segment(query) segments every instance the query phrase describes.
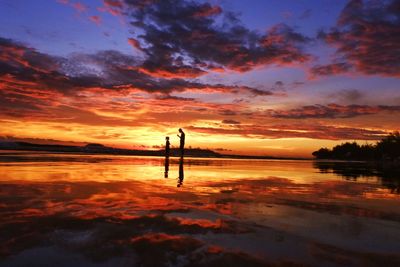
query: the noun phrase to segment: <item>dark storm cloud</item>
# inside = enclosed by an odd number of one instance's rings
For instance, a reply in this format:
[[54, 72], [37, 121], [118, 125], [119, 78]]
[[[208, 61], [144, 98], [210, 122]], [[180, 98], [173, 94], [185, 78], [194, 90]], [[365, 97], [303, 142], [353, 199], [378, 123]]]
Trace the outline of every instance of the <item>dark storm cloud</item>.
[[400, 0], [379, 1], [367, 0], [351, 0], [342, 11], [335, 27], [326, 32], [321, 32], [320, 37], [328, 43], [337, 47], [337, 57], [347, 60], [345, 65], [337, 65], [320, 66], [313, 70], [315, 74], [324, 75], [339, 73], [349, 70], [349, 66], [360, 72], [367, 74], [378, 74], [398, 77], [400, 74]]
[[365, 115], [376, 114], [384, 111], [393, 112], [400, 112], [400, 106], [387, 106], [381, 105], [377, 106], [359, 105], [352, 105], [344, 106], [336, 104], [331, 104], [327, 105], [315, 105], [305, 106], [298, 108], [287, 110], [277, 110], [271, 111], [271, 116], [277, 118], [299, 119], [312, 118], [350, 118], [358, 116]]
[[57, 57], [38, 52], [34, 49], [15, 42], [9, 39], [0, 38], [0, 74], [3, 86], [12, 87], [19, 89], [36, 87], [41, 91], [55, 91], [64, 94], [71, 94], [83, 91], [89, 88], [98, 87], [115, 90], [128, 89], [135, 89], [145, 91], [150, 93], [154, 92], [158, 92], [167, 94], [174, 91], [183, 91], [187, 89], [195, 89], [202, 90], [210, 89], [218, 91], [236, 93], [243, 92], [254, 95], [271, 95], [271, 92], [245, 86], [232, 86], [220, 84], [206, 84], [175, 78], [169, 79], [155, 78], [139, 70], [141, 61], [134, 57], [123, 54], [117, 51], [110, 50], [106, 51], [101, 51], [94, 54], [74, 54], [67, 58]]
[[70, 77], [60, 71], [61, 66], [66, 59], [45, 54], [36, 51], [36, 50], [15, 42], [9, 39], [0, 38], [0, 75], [2, 83], [9, 85], [20, 85], [19, 90], [23, 87], [39, 87], [43, 90], [52, 90], [67, 93], [75, 87], [82, 87], [99, 86], [101, 83], [101, 79], [92, 75], [83, 75], [75, 77]]
[[248, 71], [258, 66], [273, 64], [284, 64], [296, 62], [305, 62], [309, 57], [301, 51], [298, 44], [307, 42], [308, 38], [296, 32], [286, 25], [276, 25], [265, 33], [259, 33], [242, 26], [237, 16], [231, 13], [222, 11], [221, 7], [192, 1], [178, 0], [156, 0], [152, 1], [126, 0], [120, 3], [120, 12], [125, 14], [131, 20], [131, 24], [140, 32], [135, 39], [134, 46], [141, 48], [146, 57], [141, 70], [158, 77], [196, 77], [216, 69], [221, 70], [225, 68], [240, 71]]

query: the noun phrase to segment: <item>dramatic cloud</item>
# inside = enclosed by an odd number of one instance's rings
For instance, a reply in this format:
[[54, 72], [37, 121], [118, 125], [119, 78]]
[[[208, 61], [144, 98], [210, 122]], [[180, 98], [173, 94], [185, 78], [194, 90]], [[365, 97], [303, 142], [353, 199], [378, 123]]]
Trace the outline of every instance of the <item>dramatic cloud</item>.
[[365, 115], [376, 114], [383, 111], [396, 112], [400, 112], [400, 106], [386, 106], [382, 105], [378, 106], [358, 105], [352, 105], [344, 106], [336, 104], [331, 104], [327, 105], [316, 105], [304, 106], [300, 108], [292, 109], [284, 111], [271, 111], [271, 116], [277, 118], [301, 119], [308, 118], [350, 118], [358, 116]]
[[315, 139], [338, 140], [378, 140], [388, 133], [384, 131], [378, 130], [371, 130], [359, 128], [342, 127], [319, 125], [310, 125], [302, 124], [304, 125], [293, 124], [291, 125], [265, 125], [267, 126], [259, 125], [243, 125], [233, 128], [195, 127], [197, 126], [186, 127], [187, 130], [201, 133], [212, 134], [243, 136], [250, 138], [276, 139], [279, 138], [310, 138]]
[[84, 75], [71, 77], [60, 71], [66, 60], [62, 58], [52, 56], [38, 52], [35, 50], [14, 42], [8, 39], [0, 38], [0, 75], [3, 87], [12, 88], [18, 90], [25, 88], [29, 90], [37, 89], [43, 91], [49, 90], [58, 91], [66, 93], [75, 87], [84, 86], [99, 86], [101, 83], [101, 79], [93, 75]]
[[135, 57], [126, 55], [119, 52], [110, 50], [106, 51], [101, 51], [94, 54], [75, 54], [67, 58], [56, 57], [38, 52], [34, 49], [15, 42], [9, 39], [0, 38], [0, 76], [4, 87], [22, 90], [23, 88], [31, 90], [35, 88], [42, 91], [50, 90], [66, 94], [70, 94], [96, 87], [115, 90], [132, 89], [140, 90], [151, 93], [158, 92], [167, 94], [174, 91], [195, 90], [211, 90], [234, 93], [241, 93], [246, 92], [252, 95], [272, 95], [271, 91], [265, 91], [250, 87], [244, 86], [232, 86], [220, 84], [205, 84], [197, 82], [193, 82], [182, 79], [169, 79], [155, 78], [142, 72], [140, 68], [141, 61]]
[[[170, 109], [183, 112], [190, 112], [210, 109], [217, 110], [224, 109], [224, 105], [199, 102], [192, 97], [177, 96], [170, 93], [193, 93], [210, 94], [217, 93], [229, 95], [239, 94], [251, 97], [272, 95], [272, 92], [244, 86], [217, 84], [208, 84], [176, 78], [165, 79], [153, 77], [138, 70], [141, 63], [140, 59], [114, 51], [102, 51], [92, 54], [73, 54], [68, 57], [58, 57], [45, 54], [9, 39], [0, 38], [0, 110], [5, 117], [21, 118], [38, 121], [60, 121], [90, 125], [115, 126], [132, 125], [133, 121], [126, 118], [121, 118], [121, 114], [131, 114], [132, 110], [147, 109], [150, 105], [152, 112], [166, 113]], [[236, 106], [240, 107], [240, 103], [228, 107]], [[137, 126], [142, 122], [136, 121]], [[151, 120], [148, 118], [141, 121]]]
[[327, 75], [341, 73], [347, 71], [352, 67], [358, 71], [367, 74], [379, 74], [389, 76], [400, 77], [400, 2], [397, 0], [381, 1], [365, 0], [351, 0], [346, 6], [341, 13], [336, 26], [327, 32], [322, 32], [320, 35], [326, 42], [337, 47], [337, 56], [341, 59], [347, 60], [343, 63], [333, 64], [325, 66], [318, 66], [312, 70], [314, 74]]
[[[120, 146], [136, 142], [149, 147], [160, 145], [158, 137], [175, 136], [172, 132], [179, 127], [187, 129], [191, 146], [211, 146], [238, 149], [247, 140], [259, 144], [258, 150], [269, 149], [269, 140], [255, 140], [251, 138], [318, 138], [331, 140], [350, 139], [377, 139], [387, 132], [397, 130], [395, 117], [399, 111], [394, 93], [396, 84], [394, 78], [375, 77], [370, 85], [367, 77], [346, 77], [342, 79], [306, 80], [301, 69], [289, 67], [306, 62], [315, 57], [327, 59], [326, 48], [312, 50], [315, 43], [292, 28], [271, 17], [266, 20], [240, 22], [240, 15], [222, 9], [218, 1], [187, 0], [104, 0], [96, 7], [79, 4], [79, 0], [58, 0], [62, 5], [55, 6], [60, 12], [59, 25], [50, 25], [55, 22], [47, 18], [50, 33], [44, 34], [41, 21], [24, 26], [25, 20], [16, 23], [27, 29], [11, 28], [4, 33], [25, 43], [0, 37], [0, 113], [1, 135], [10, 135], [18, 137], [51, 139], [55, 135], [61, 140], [96, 142], [108, 142]], [[372, 1], [351, 1], [342, 12], [337, 24], [319, 36], [338, 50], [329, 65], [316, 65], [310, 71], [312, 76], [331, 75], [352, 71], [398, 76], [398, 6], [394, 0]], [[308, 18], [315, 7], [307, 5], [293, 14], [293, 18]], [[298, 19], [296, 27], [304, 33], [312, 32], [314, 28]], [[297, 140], [290, 140], [298, 150], [306, 146]], [[376, 94], [375, 87], [383, 91], [375, 100], [368, 99]], [[307, 106], [311, 99], [317, 103], [341, 103]], [[356, 116], [378, 114], [382, 121], [377, 124], [373, 119], [379, 116]], [[358, 119], [336, 120], [338, 124], [332, 125], [333, 118], [354, 118]], [[275, 8], [260, 1], [260, 8]], [[242, 18], [247, 19], [249, 10], [245, 7]], [[303, 118], [317, 118], [303, 125]], [[242, 4], [234, 4], [233, 11], [240, 9]], [[252, 151], [250, 146], [243, 145], [244, 150]], [[314, 94], [317, 87], [325, 91]], [[224, 134], [231, 135], [230, 139], [224, 139]], [[96, 42], [90, 41], [92, 35], [96, 37]], [[101, 30], [92, 23], [101, 24]], [[330, 15], [328, 22], [336, 19]], [[341, 13], [337, 8], [332, 14]], [[312, 51], [313, 57], [304, 51]]]
[[[241, 25], [238, 18], [234, 14], [222, 11], [221, 7], [213, 6], [208, 3], [199, 3], [192, 1], [178, 0], [146, 1], [127, 0], [123, 2], [115, 2], [105, 1], [106, 6], [111, 7], [128, 16], [132, 24], [140, 33], [134, 38], [129, 39], [131, 44], [137, 48], [141, 48], [147, 57], [141, 69], [145, 73], [156, 77], [171, 78], [191, 78], [206, 74], [210, 71], [221, 71], [225, 68], [238, 71], [248, 71], [256, 67], [274, 64], [286, 64], [296, 62], [305, 62], [309, 57], [301, 51], [298, 45], [309, 40], [286, 25], [276, 25], [265, 33], [259, 33], [248, 29]], [[220, 24], [215, 23], [222, 20]]]

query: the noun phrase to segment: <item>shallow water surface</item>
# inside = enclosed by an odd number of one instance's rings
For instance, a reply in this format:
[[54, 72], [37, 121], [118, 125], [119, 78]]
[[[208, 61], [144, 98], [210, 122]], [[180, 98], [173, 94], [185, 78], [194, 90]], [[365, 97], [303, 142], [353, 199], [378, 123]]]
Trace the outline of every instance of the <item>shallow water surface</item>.
[[366, 163], [326, 162], [275, 160], [183, 159], [172, 158], [167, 161], [163, 158], [120, 156], [57, 154], [4, 151], [0, 154], [0, 266], [304, 266], [400, 266], [400, 175], [395, 172], [382, 171]]

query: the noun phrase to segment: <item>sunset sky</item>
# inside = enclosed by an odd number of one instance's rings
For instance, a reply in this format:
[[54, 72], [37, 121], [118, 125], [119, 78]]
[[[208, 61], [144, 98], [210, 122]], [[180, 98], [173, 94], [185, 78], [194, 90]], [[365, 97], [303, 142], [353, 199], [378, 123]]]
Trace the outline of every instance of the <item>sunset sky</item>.
[[156, 149], [163, 145], [165, 136], [170, 136], [172, 146], [178, 146], [177, 128], [183, 128], [186, 134], [187, 146], [209, 148], [224, 153], [250, 154], [280, 156], [306, 156], [323, 146], [329, 147], [347, 141], [374, 142], [390, 132], [400, 129], [400, 0], [211, 0], [205, 1], [165, 0], [0, 0], [0, 140], [23, 140], [39, 143], [63, 143], [67, 144], [96, 143], [124, 148]]

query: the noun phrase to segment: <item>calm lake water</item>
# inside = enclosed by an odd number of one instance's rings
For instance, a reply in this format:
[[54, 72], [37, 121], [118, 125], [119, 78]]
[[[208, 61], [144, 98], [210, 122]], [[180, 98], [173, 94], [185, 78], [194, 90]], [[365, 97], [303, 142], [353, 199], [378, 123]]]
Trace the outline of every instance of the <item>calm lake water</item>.
[[400, 174], [378, 170], [364, 163], [354, 163], [272, 160], [186, 159], [171, 158], [166, 166], [165, 158], [119, 156], [58, 154], [4, 151], [0, 155], [0, 266], [374, 266], [400, 266]]

